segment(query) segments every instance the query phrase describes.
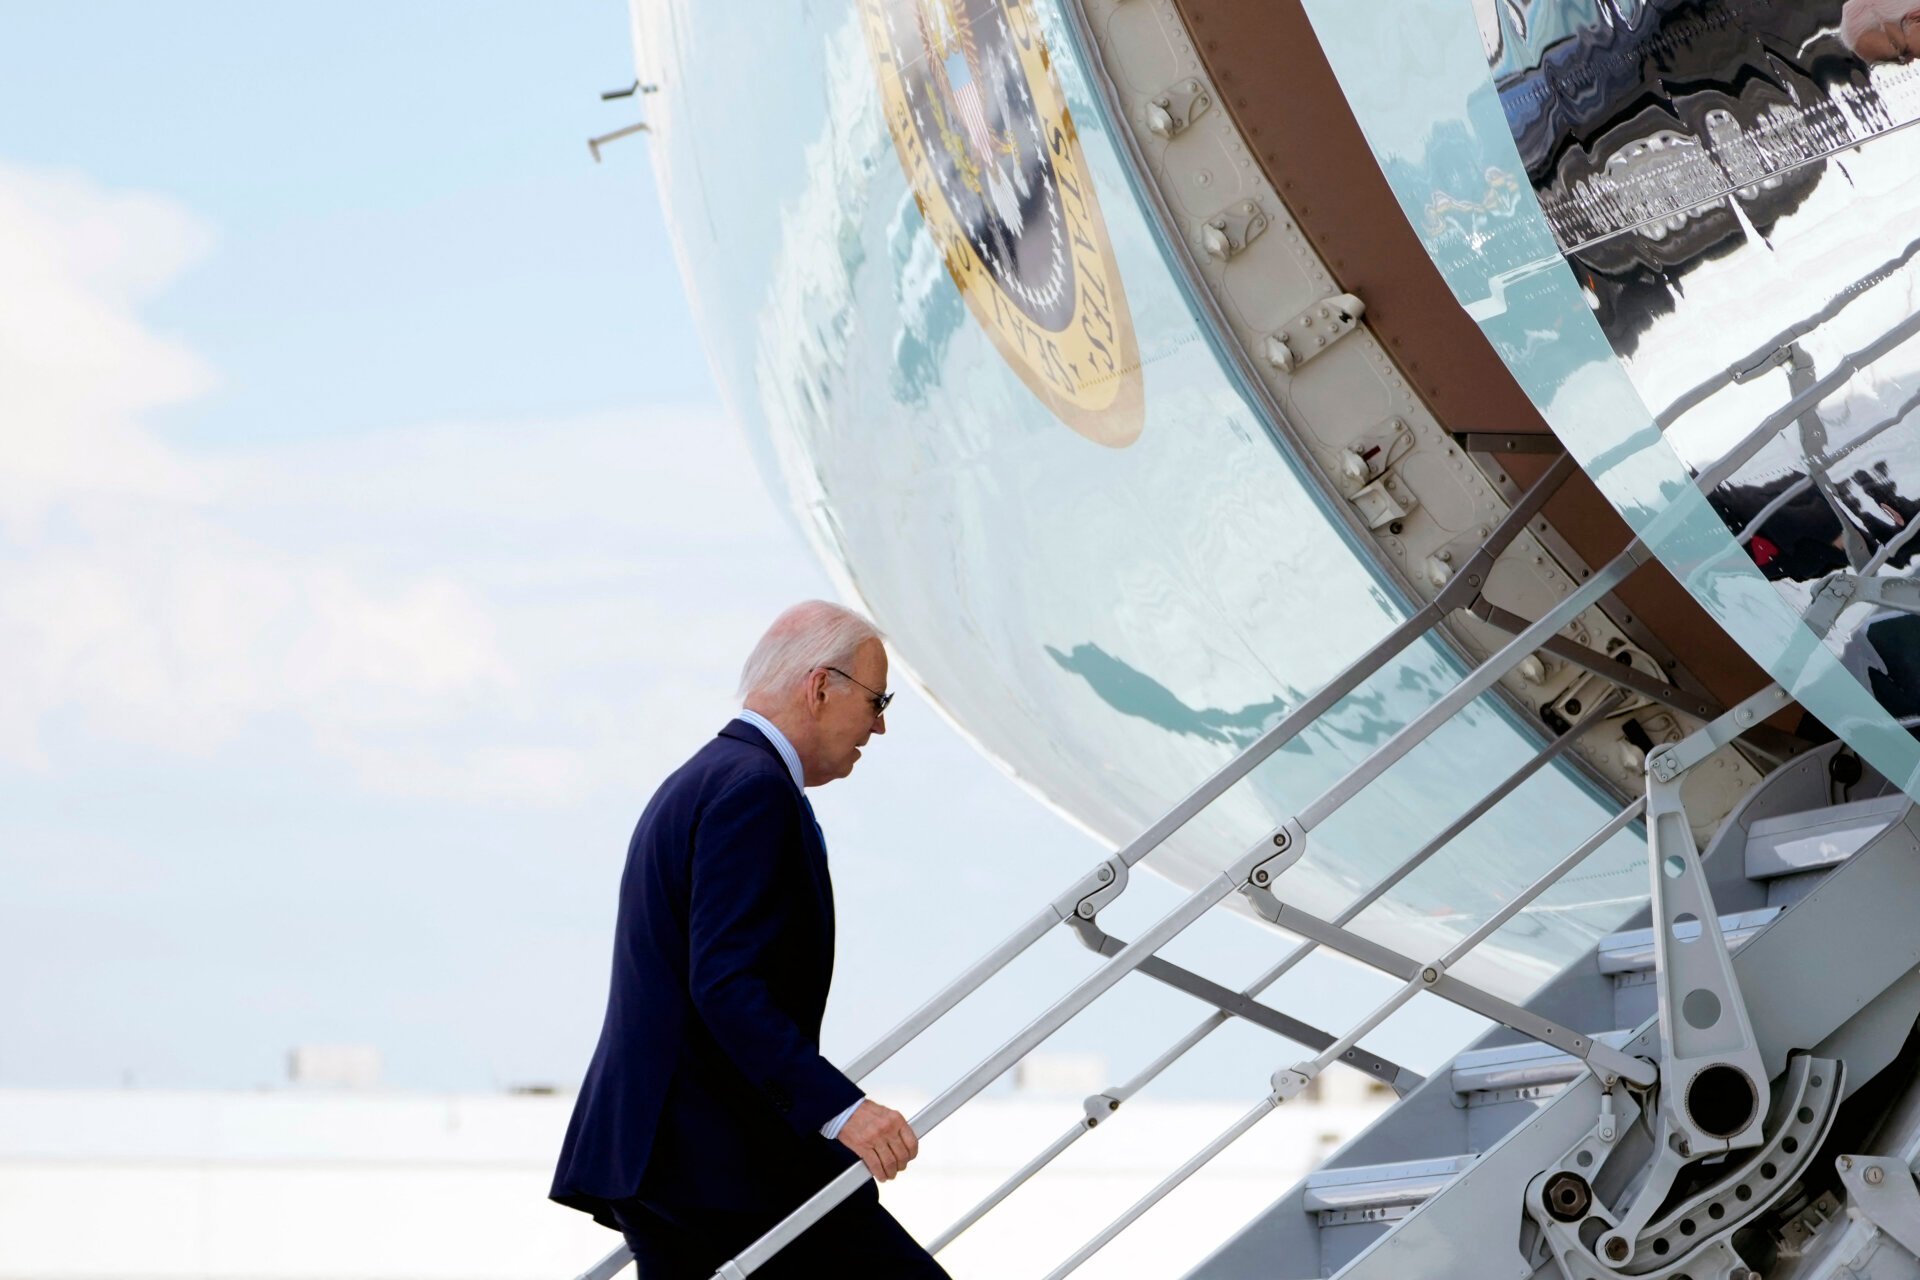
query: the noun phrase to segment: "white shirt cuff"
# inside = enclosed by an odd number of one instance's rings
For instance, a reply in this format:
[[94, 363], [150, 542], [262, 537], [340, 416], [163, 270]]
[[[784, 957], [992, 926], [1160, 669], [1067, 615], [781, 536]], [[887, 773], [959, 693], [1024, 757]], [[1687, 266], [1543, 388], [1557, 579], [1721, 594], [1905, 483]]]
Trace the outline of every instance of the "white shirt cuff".
[[843, 1127], [858, 1108], [866, 1099], [863, 1097], [823, 1125], [820, 1130], [821, 1135], [830, 1140], [837, 1139]]

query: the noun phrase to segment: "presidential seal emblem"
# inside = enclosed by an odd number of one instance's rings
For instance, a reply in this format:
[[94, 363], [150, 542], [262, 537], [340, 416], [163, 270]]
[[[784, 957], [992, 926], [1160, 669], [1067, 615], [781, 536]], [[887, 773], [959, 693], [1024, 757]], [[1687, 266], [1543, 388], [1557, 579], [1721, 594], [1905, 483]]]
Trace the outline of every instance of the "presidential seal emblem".
[[1141, 376], [1137, 346], [1113, 253], [1071, 115], [1052, 72], [1049, 51], [1028, 0], [859, 0], [889, 129], [923, 217], [969, 310], [1025, 384], [1067, 425], [1097, 443], [1120, 448], [1138, 438], [1142, 424]]

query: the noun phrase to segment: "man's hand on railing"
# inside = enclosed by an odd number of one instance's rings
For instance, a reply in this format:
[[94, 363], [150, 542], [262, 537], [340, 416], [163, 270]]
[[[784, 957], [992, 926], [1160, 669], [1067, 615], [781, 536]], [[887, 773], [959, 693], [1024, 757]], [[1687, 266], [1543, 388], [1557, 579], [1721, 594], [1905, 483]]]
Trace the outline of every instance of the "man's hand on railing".
[[885, 1182], [897, 1175], [918, 1153], [918, 1138], [904, 1115], [868, 1098], [861, 1103], [841, 1129], [837, 1139], [859, 1156], [877, 1181]]

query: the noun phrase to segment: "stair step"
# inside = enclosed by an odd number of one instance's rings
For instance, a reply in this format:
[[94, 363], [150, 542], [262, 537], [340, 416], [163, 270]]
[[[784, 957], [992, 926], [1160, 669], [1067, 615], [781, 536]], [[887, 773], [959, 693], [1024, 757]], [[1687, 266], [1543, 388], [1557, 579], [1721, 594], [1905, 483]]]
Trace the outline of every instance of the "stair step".
[[[1451, 1069], [1452, 1088], [1460, 1096], [1563, 1085], [1577, 1077], [1585, 1068], [1584, 1060], [1539, 1042], [1527, 1041], [1516, 1044], [1463, 1052], [1454, 1059]], [[1621, 1030], [1596, 1034], [1594, 1040], [1617, 1048], [1632, 1037], [1633, 1031]]]
[[[1602, 938], [1597, 956], [1602, 974], [1625, 975], [1652, 971], [1654, 963], [1654, 930], [1650, 927], [1616, 933]], [[1731, 954], [1778, 917], [1782, 909], [1777, 905], [1721, 916], [1719, 923]]]
[[1764, 880], [1825, 869], [1845, 861], [1902, 816], [1910, 802], [1902, 792], [1890, 795], [1755, 821], [1749, 829], [1745, 852], [1745, 873], [1749, 879]]
[[1386, 1221], [1401, 1216], [1427, 1199], [1478, 1158], [1473, 1154], [1321, 1170], [1307, 1176], [1302, 1207], [1319, 1216], [1322, 1226], [1357, 1221]]

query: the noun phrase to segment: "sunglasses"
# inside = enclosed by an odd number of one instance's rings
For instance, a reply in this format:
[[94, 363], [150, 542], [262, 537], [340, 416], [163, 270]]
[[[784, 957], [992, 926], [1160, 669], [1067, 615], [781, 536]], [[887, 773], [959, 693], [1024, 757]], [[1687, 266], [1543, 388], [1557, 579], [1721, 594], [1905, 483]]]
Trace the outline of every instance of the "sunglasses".
[[829, 666], [822, 668], [833, 674], [837, 675], [864, 690], [869, 696], [869, 701], [876, 719], [884, 715], [887, 708], [894, 699], [895, 693], [876, 691], [837, 668]]

